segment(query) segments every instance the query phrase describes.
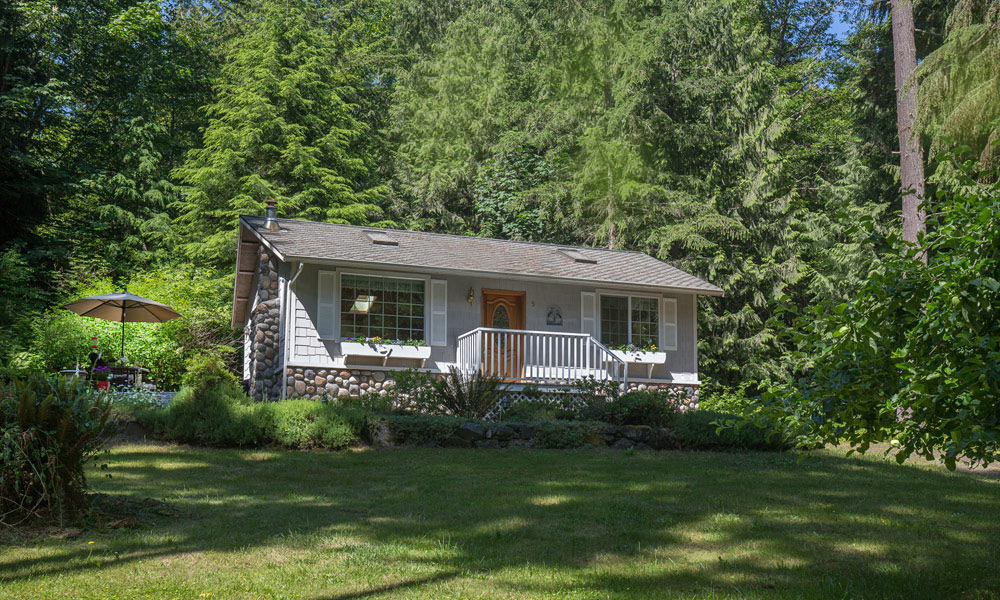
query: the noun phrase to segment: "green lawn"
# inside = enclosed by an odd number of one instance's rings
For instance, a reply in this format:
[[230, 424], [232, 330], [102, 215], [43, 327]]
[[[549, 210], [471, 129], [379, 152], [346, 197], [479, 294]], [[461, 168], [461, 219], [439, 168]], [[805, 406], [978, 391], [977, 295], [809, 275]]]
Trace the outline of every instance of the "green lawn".
[[116, 448], [108, 458], [114, 478], [91, 471], [92, 485], [100, 492], [163, 499], [188, 517], [160, 516], [146, 528], [85, 531], [78, 536], [6, 537], [0, 556], [0, 598], [317, 598], [1000, 598], [1000, 480], [822, 452], [798, 461], [796, 455], [597, 451], [386, 450], [339, 453], [315, 452], [204, 450], [184, 447], [130, 445]]

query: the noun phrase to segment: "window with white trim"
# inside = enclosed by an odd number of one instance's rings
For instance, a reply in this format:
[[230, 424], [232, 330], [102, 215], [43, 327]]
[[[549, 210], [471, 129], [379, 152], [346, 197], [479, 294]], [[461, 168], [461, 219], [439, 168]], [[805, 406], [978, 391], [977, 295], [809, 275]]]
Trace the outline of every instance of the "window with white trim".
[[659, 330], [660, 324], [659, 299], [650, 297], [606, 295], [602, 294], [600, 298], [600, 342], [608, 346], [617, 346], [629, 344], [646, 348], [659, 345]]
[[341, 277], [340, 290], [340, 337], [345, 338], [381, 338], [385, 340], [425, 340], [425, 281], [421, 279], [411, 279], [370, 276], [344, 273]]

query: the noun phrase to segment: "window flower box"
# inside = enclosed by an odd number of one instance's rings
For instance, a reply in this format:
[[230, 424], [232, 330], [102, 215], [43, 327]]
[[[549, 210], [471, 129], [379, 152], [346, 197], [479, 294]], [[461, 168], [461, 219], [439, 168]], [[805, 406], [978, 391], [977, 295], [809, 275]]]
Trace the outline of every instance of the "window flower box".
[[383, 366], [387, 364], [390, 359], [397, 359], [420, 360], [422, 367], [431, 354], [431, 347], [427, 345], [416, 345], [404, 343], [388, 343], [384, 341], [371, 341], [351, 340], [341, 342], [341, 352], [345, 358], [352, 357], [381, 358]]
[[631, 350], [624, 350], [610, 349], [611, 353], [626, 363], [626, 367], [631, 364], [641, 364], [647, 366], [647, 377], [651, 379], [653, 366], [666, 363], [666, 352], [654, 350], [641, 350], [637, 349]]

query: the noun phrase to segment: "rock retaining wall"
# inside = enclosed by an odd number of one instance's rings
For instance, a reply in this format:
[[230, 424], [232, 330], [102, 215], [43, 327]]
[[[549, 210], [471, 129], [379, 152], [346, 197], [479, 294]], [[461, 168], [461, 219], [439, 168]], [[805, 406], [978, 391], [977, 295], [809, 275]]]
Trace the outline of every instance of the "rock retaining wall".
[[378, 447], [411, 446], [415, 445], [426, 447], [493, 448], [497, 449], [510, 447], [543, 448], [607, 447], [617, 449], [658, 450], [683, 448], [684, 444], [670, 429], [645, 426], [618, 426], [601, 423], [567, 422], [563, 423], [504, 423], [486, 424], [474, 421], [468, 421], [458, 425], [450, 435], [436, 439], [407, 439], [406, 429], [399, 429], [400, 417], [395, 421], [391, 418], [380, 421], [374, 429], [372, 444]]

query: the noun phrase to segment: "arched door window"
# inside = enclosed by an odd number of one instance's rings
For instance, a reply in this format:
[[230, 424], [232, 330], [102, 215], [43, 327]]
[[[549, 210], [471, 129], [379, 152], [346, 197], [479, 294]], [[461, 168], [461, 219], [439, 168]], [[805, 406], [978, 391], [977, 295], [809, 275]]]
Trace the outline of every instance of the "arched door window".
[[495, 308], [492, 320], [492, 328], [505, 329], [510, 328], [510, 319], [508, 311], [504, 305], [500, 304]]

